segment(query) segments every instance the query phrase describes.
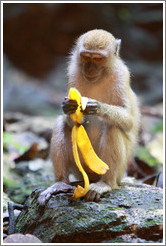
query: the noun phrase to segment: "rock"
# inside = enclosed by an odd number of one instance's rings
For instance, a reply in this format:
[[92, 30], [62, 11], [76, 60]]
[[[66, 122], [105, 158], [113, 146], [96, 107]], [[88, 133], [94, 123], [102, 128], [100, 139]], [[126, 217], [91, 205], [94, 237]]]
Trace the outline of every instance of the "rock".
[[101, 199], [99, 203], [91, 202], [88, 203], [80, 199], [76, 202], [70, 202], [70, 200], [72, 193], [59, 194], [52, 196], [45, 207], [39, 207], [37, 200], [38, 195], [43, 189], [36, 189], [27, 200], [23, 209], [16, 221], [15, 233], [29, 233], [35, 235], [44, 243], [82, 243], [121, 242], [161, 242], [163, 233], [163, 221], [162, 198], [163, 189], [143, 184], [133, 184], [130, 179], [128, 182], [122, 182], [120, 189], [111, 192], [104, 195]]
[[4, 243], [42, 243], [38, 238], [32, 235], [28, 234], [25, 235], [21, 234], [17, 233], [19, 234], [12, 234], [6, 237], [4, 241]]

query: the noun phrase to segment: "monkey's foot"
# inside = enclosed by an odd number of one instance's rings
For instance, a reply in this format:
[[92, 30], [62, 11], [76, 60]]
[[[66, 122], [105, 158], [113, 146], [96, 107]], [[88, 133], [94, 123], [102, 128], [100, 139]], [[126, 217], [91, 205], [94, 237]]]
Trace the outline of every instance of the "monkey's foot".
[[71, 191], [73, 191], [75, 187], [74, 187], [63, 182], [56, 182], [56, 183], [49, 187], [45, 190], [39, 194], [38, 201], [40, 205], [40, 206], [44, 206], [49, 199], [50, 199], [52, 195], [54, 195], [58, 193], [63, 193]]
[[98, 202], [102, 194], [112, 190], [111, 186], [110, 186], [102, 181], [98, 181], [100, 182], [90, 184], [90, 187], [88, 192], [85, 197], [85, 201], [89, 202], [91, 201]]

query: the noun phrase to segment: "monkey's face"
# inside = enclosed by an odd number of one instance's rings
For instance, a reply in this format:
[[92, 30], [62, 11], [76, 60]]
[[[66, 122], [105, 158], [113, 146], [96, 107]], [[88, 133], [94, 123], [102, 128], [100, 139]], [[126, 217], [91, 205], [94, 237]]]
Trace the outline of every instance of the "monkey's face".
[[99, 80], [102, 76], [104, 68], [105, 60], [106, 62], [106, 57], [102, 55], [97, 53], [92, 53], [84, 52], [80, 54], [81, 59], [82, 73], [84, 78], [89, 81], [94, 82]]

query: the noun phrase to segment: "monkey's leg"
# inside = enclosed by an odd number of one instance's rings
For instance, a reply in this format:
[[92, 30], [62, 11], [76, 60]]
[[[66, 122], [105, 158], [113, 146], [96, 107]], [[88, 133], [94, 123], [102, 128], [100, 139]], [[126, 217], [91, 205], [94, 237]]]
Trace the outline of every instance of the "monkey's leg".
[[109, 169], [106, 173], [106, 174], [101, 177], [101, 180], [96, 183], [92, 183], [88, 192], [85, 198], [86, 201], [99, 201], [100, 198], [102, 194], [117, 188], [124, 174], [126, 168], [127, 158], [127, 149], [125, 136], [123, 134], [118, 128], [114, 127], [113, 126], [110, 130], [106, 129], [102, 136], [101, 141], [101, 148], [99, 148], [102, 154], [101, 155], [101, 159], [106, 163], [109, 165]]
[[60, 192], [66, 192], [70, 190], [74, 190], [72, 186], [67, 183], [69, 183], [68, 176], [68, 170], [69, 168], [67, 167], [69, 151], [69, 146], [72, 146], [69, 143], [71, 137], [69, 138], [67, 136], [71, 134], [69, 130], [67, 132], [64, 120], [64, 119], [61, 115], [59, 118], [58, 116], [53, 132], [53, 136], [52, 136], [50, 149], [51, 153], [51, 157], [53, 164], [56, 183], [49, 187], [45, 190], [39, 195], [38, 200], [40, 205], [45, 205], [46, 202], [50, 199], [53, 194], [56, 194]]

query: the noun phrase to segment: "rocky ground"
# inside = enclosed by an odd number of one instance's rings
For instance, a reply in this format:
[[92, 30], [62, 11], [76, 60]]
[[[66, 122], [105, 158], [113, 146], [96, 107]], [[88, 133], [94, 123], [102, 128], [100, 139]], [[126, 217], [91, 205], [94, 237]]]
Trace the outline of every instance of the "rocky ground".
[[102, 198], [99, 203], [80, 201], [70, 203], [69, 200], [73, 193], [61, 193], [53, 196], [44, 207], [40, 207], [37, 201], [39, 190], [34, 191], [25, 204], [23, 209], [16, 222], [15, 232], [25, 234], [29, 233], [35, 235], [44, 243], [96, 243], [111, 242], [140, 243], [138, 242], [145, 243], [162, 242], [163, 234], [163, 199], [162, 201], [163, 191], [161, 188], [157, 188], [147, 185], [132, 183], [130, 178], [126, 182], [122, 182], [120, 189], [107, 194]]

